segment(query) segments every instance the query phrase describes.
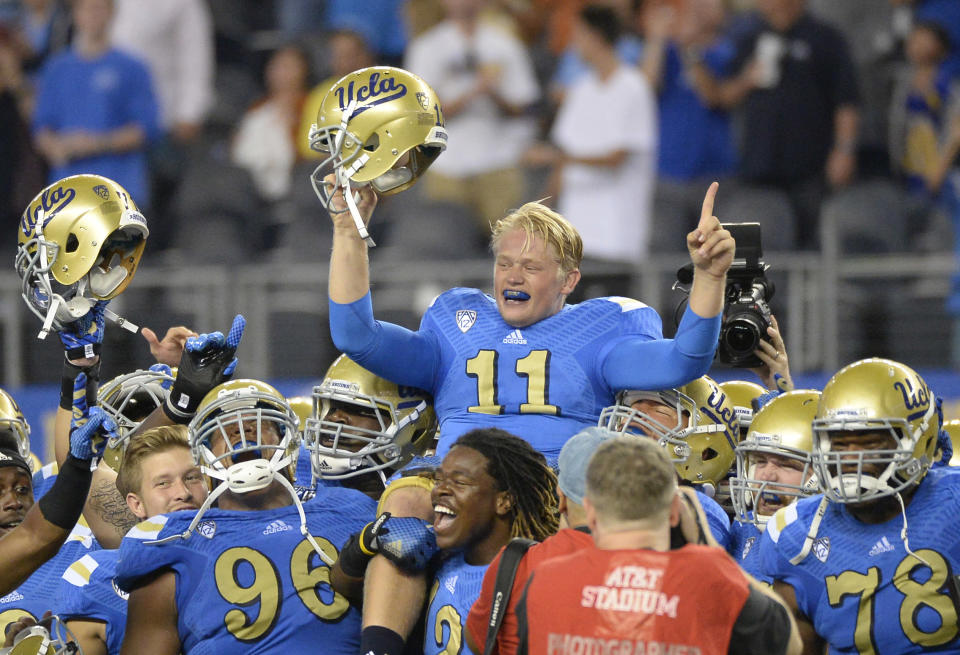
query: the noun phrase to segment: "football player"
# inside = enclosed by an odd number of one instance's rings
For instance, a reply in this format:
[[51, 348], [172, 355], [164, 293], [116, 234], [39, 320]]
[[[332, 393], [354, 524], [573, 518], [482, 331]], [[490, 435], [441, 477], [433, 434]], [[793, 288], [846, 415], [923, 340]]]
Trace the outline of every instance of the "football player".
[[762, 571], [774, 579], [774, 588], [795, 611], [808, 652], [821, 652], [827, 643], [831, 653], [909, 653], [956, 652], [960, 647], [953, 573], [960, 566], [959, 477], [950, 467], [932, 468], [940, 425], [933, 392], [915, 371], [896, 361], [876, 358], [855, 362], [837, 372], [823, 389], [813, 425], [813, 464], [823, 496], [808, 497], [781, 509], [769, 520], [761, 542]]
[[680, 479], [700, 493], [699, 499], [714, 537], [723, 548], [729, 546], [729, 516], [714, 499], [719, 481], [723, 479], [735, 459], [734, 451], [739, 433], [738, 422], [733, 405], [714, 380], [706, 375], [679, 388], [660, 391], [622, 391], [617, 396], [617, 404], [604, 409], [597, 424], [614, 432], [647, 436], [657, 440], [673, 461]]
[[813, 390], [794, 390], [776, 397], [754, 415], [747, 435], [738, 445], [736, 451], [736, 476], [730, 480], [731, 498], [735, 513], [735, 519], [731, 526], [731, 540], [728, 550], [743, 568], [756, 578], [769, 582], [761, 572], [759, 538], [771, 516], [780, 508], [819, 491], [817, 480], [813, 473], [811, 460], [812, 442], [812, 423], [816, 415], [820, 392]]
[[379, 500], [390, 476], [404, 467], [414, 456], [421, 455], [433, 444], [436, 428], [436, 419], [429, 397], [420, 390], [396, 385], [364, 369], [345, 355], [341, 355], [330, 366], [322, 383], [313, 389], [313, 408], [305, 430], [305, 447], [310, 452], [314, 485], [318, 481], [337, 481]]
[[[660, 317], [651, 307], [626, 298], [601, 298], [566, 307], [565, 300], [579, 282], [583, 240], [567, 220], [541, 203], [529, 203], [500, 220], [493, 230], [491, 243], [495, 257], [493, 298], [476, 289], [451, 289], [435, 299], [416, 332], [374, 319], [369, 285], [368, 246], [356, 228], [369, 222], [382, 184], [376, 180], [345, 193], [340, 180], [366, 181], [379, 174], [411, 184], [420, 169], [414, 166], [390, 169], [407, 146], [427, 144], [431, 126], [443, 124], [435, 94], [420, 78], [398, 68], [369, 68], [348, 75], [331, 88], [319, 113], [317, 130], [325, 130], [332, 155], [343, 144], [342, 160], [337, 173], [325, 179], [334, 231], [329, 281], [330, 325], [334, 344], [363, 367], [394, 382], [426, 390], [434, 397], [441, 432], [436, 454], [442, 456], [459, 435], [476, 427], [495, 426], [526, 439], [553, 461], [565, 440], [583, 428], [594, 425], [602, 408], [613, 403], [613, 389], [673, 387], [702, 375], [713, 360], [723, 302], [726, 272], [733, 258], [734, 241], [712, 213], [717, 184], [707, 190], [699, 227], [688, 235], [687, 244], [695, 271], [688, 307], [674, 340], [662, 340]], [[406, 147], [386, 154], [384, 144], [399, 141]], [[361, 162], [361, 173], [350, 177]], [[436, 106], [436, 122], [429, 119]]]
[[309, 652], [321, 644], [325, 653], [357, 653], [359, 645], [360, 613], [329, 587], [329, 569], [349, 535], [361, 529], [375, 509], [374, 501], [362, 493], [340, 487], [319, 487], [315, 497], [301, 504], [292, 484], [296, 456], [298, 419], [284, 397], [269, 385], [255, 380], [235, 380], [219, 385], [203, 398], [188, 429], [193, 461], [218, 483], [197, 512], [176, 512], [153, 517], [139, 524], [123, 539], [116, 583], [129, 593], [128, 620], [121, 653], [235, 652], [260, 653], [286, 648], [293, 652]]
[[[141, 433], [123, 449], [122, 465], [114, 465], [119, 470], [116, 485], [131, 513], [140, 521], [156, 515], [185, 510], [198, 510], [208, 492], [201, 470], [194, 461], [190, 450], [185, 426], [163, 426]], [[85, 655], [118, 655], [121, 649], [127, 614], [127, 594], [119, 589], [114, 581], [120, 550], [105, 549], [88, 553], [74, 563], [63, 573], [54, 607], [55, 615], [64, 622]]]

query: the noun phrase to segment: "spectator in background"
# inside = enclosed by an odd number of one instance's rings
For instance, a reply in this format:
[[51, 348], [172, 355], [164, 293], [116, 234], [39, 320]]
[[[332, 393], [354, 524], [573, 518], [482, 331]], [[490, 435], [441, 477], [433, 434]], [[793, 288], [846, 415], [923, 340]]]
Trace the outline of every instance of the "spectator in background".
[[895, 4], [912, 5], [914, 21], [923, 22], [935, 22], [941, 25], [946, 30], [951, 44], [943, 66], [949, 75], [955, 77], [960, 76], [960, 3], [955, 0], [891, 0]]
[[310, 91], [304, 103], [298, 132], [295, 142], [301, 159], [316, 160], [323, 158], [323, 154], [309, 147], [309, 136], [311, 126], [316, 123], [319, 110], [326, 93], [334, 83], [351, 72], [374, 65], [375, 60], [366, 38], [361, 32], [344, 29], [331, 32], [326, 38], [326, 47], [327, 77]]
[[559, 109], [551, 134], [555, 149], [537, 148], [528, 153], [531, 161], [539, 164], [553, 160], [559, 187], [558, 210], [577, 228], [583, 239], [585, 257], [626, 262], [637, 261], [647, 250], [652, 209], [657, 136], [655, 100], [649, 84], [636, 68], [622, 64], [615, 47], [622, 28], [615, 10], [607, 6], [591, 5], [583, 9], [575, 26], [573, 43], [591, 70], [573, 84]]
[[38, 72], [48, 58], [69, 45], [72, 28], [70, 13], [63, 0], [23, 0], [19, 24], [20, 34], [28, 48], [23, 64], [25, 72], [32, 75]]
[[[559, 56], [550, 81], [550, 101], [556, 105], [561, 104], [567, 91], [577, 79], [586, 74], [591, 70], [590, 66], [581, 56], [573, 40], [569, 40], [567, 47]], [[622, 29], [616, 41], [616, 51], [622, 62], [631, 65], [635, 65], [640, 61], [643, 44], [639, 36], [628, 29]], [[622, 26], [626, 27], [632, 25], [635, 21], [635, 13], [622, 5], [610, 7], [616, 10]], [[575, 19], [572, 24], [576, 23]]]
[[157, 107], [149, 71], [141, 62], [111, 47], [109, 39], [109, 28], [113, 12], [113, 0], [76, 0], [73, 6], [75, 40], [72, 49], [51, 59], [40, 79], [33, 125], [36, 146], [52, 167], [48, 178], [53, 181], [75, 174], [94, 173], [113, 179], [130, 193], [139, 208], [149, 207], [150, 202], [146, 150], [148, 142], [158, 134]]
[[349, 30], [359, 32], [365, 36], [380, 63], [397, 66], [402, 62], [408, 43], [406, 28], [405, 0], [365, 0], [361, 3], [354, 0], [326, 0], [326, 5], [324, 25], [333, 30]]
[[306, 140], [305, 135], [298, 135], [302, 110], [306, 95], [309, 64], [307, 56], [299, 47], [287, 46], [276, 51], [269, 59], [265, 72], [266, 96], [254, 104], [243, 116], [232, 144], [231, 157], [233, 163], [249, 170], [258, 192], [265, 201], [274, 202], [286, 197], [290, 191], [292, 170], [297, 158], [297, 142]]
[[[818, 246], [819, 209], [828, 188], [846, 187], [854, 177], [859, 114], [857, 104], [859, 100], [853, 63], [841, 33], [806, 12], [806, 0], [757, 0], [758, 19], [745, 28], [737, 42], [732, 69], [738, 72], [713, 90], [720, 107], [738, 107], [742, 120], [739, 173], [748, 191], [774, 192], [793, 213], [783, 220], [795, 222], [795, 238], [779, 246], [813, 248]], [[789, 230], [789, 226], [781, 224], [772, 229], [764, 216], [742, 217], [746, 220], [759, 220], [771, 237]]]
[[716, 99], [710, 95], [709, 78], [704, 85], [704, 72], [719, 79], [726, 77], [733, 55], [733, 43], [722, 34], [726, 18], [722, 0], [690, 0], [679, 7], [669, 2], [651, 3], [641, 15], [644, 39], [640, 66], [657, 95], [659, 120], [658, 177], [655, 193], [651, 250], [655, 252], [668, 252], [676, 249], [684, 234], [693, 229], [699, 218], [698, 192], [713, 180], [734, 174], [736, 159], [730, 117], [727, 111], [717, 106]]
[[524, 178], [518, 166], [521, 155], [533, 137], [533, 125], [526, 112], [539, 97], [539, 90], [530, 57], [523, 43], [513, 34], [482, 19], [480, 15], [489, 0], [444, 0], [446, 19], [410, 43], [405, 67], [428, 82], [440, 97], [449, 138], [448, 148], [425, 175], [427, 197], [432, 200], [452, 202], [467, 207], [474, 213], [484, 233], [489, 233], [490, 226], [510, 209], [519, 206], [526, 192]]
[[156, 140], [149, 151], [150, 174], [156, 202], [150, 214], [158, 219], [151, 222], [151, 243], [153, 248], [161, 249], [169, 245], [174, 221], [170, 214], [170, 203], [187, 167], [188, 147], [196, 142], [215, 97], [214, 84], [215, 65], [213, 24], [206, 0], [115, 0], [116, 15], [111, 29], [111, 42], [115, 47], [133, 54], [145, 61], [152, 74], [159, 103], [163, 138]]

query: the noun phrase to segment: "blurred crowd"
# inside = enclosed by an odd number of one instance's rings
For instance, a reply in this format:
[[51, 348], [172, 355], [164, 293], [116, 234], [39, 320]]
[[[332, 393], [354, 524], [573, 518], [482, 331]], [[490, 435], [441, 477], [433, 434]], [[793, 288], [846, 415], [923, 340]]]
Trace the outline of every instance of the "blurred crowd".
[[821, 216], [833, 216], [847, 252], [948, 251], [958, 207], [955, 159], [960, 142], [954, 81], [960, 70], [960, 4], [946, 0], [524, 0], [275, 0], [271, 2], [227, 2], [219, 0], [7, 0], [0, 3], [1, 216], [12, 223], [43, 184], [79, 171], [107, 175], [128, 189], [151, 222], [150, 250], [189, 253], [218, 241], [217, 260], [237, 262], [312, 254], [328, 235], [306, 178], [321, 156], [309, 147], [307, 134], [331, 82], [358, 68], [379, 64], [400, 65], [425, 78], [441, 97], [450, 145], [415, 194], [384, 204], [389, 217], [374, 227], [381, 242], [410, 252], [418, 240], [402, 232], [456, 234], [482, 254], [490, 223], [528, 199], [541, 198], [570, 218], [584, 236], [587, 269], [592, 261], [633, 262], [645, 252], [677, 252], [695, 220], [708, 181], [720, 179], [722, 215], [761, 223], [767, 250], [818, 250]]

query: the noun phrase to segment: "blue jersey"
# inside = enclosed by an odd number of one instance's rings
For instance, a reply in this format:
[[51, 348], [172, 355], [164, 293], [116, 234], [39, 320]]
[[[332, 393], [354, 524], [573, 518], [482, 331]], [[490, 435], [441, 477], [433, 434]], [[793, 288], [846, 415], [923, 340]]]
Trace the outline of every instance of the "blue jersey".
[[662, 338], [659, 314], [643, 303], [623, 298], [602, 298], [564, 307], [559, 313], [525, 328], [515, 328], [503, 321], [493, 298], [475, 289], [457, 288], [440, 295], [424, 315], [420, 329], [434, 334], [440, 350], [432, 388], [441, 436], [436, 453], [442, 457], [458, 435], [477, 427], [496, 426], [528, 440], [539, 452], [557, 457], [564, 441], [585, 427], [596, 426], [601, 409], [614, 403], [615, 391], [603, 379], [601, 368], [603, 358], [615, 341], [626, 334], [651, 340]]
[[57, 478], [58, 472], [58, 465], [56, 460], [45, 465], [38, 471], [33, 474], [32, 479], [34, 502], [36, 502], [51, 489]]
[[694, 484], [694, 488], [698, 494], [698, 498], [704, 511], [711, 532], [721, 548], [728, 549], [730, 542], [730, 519], [725, 510], [720, 506], [718, 502], [700, 490], [698, 486]]
[[105, 623], [107, 655], [119, 655], [126, 623], [128, 594], [120, 590], [114, 580], [120, 550], [106, 549], [86, 554], [63, 572], [53, 609], [55, 614], [65, 621], [74, 620], [91, 620]]
[[[158, 544], [149, 542], [183, 532], [196, 512], [184, 511], [153, 517], [131, 529], [121, 543], [117, 580], [119, 587], [128, 592], [135, 588], [139, 579], [161, 569], [172, 569], [176, 577], [176, 604], [178, 611], [178, 630], [183, 652], [193, 654], [221, 653], [277, 653], [279, 648], [290, 653], [314, 652], [321, 643], [323, 652], [354, 655], [359, 650], [360, 613], [329, 586], [329, 569], [299, 530], [300, 520], [295, 505], [277, 509], [257, 511], [208, 510], [191, 537]], [[316, 496], [303, 504], [309, 530], [329, 558], [335, 560], [348, 537], [362, 528], [374, 514], [376, 502], [362, 493], [344, 488], [319, 487]]]
[[761, 566], [766, 574], [793, 587], [799, 609], [811, 620], [817, 634], [828, 642], [831, 653], [893, 653], [960, 652], [956, 609], [950, 593], [952, 571], [960, 571], [960, 473], [941, 468], [929, 471], [906, 508], [908, 545], [915, 556], [907, 553], [900, 535], [905, 519], [899, 514], [882, 524], [865, 524], [855, 519], [843, 505], [828, 502], [808, 555], [795, 566], [789, 560], [800, 554], [812, 522], [820, 507], [822, 496], [806, 498], [778, 511], [769, 521], [761, 545]]
[[473, 654], [467, 646], [464, 632], [469, 611], [480, 594], [484, 575], [489, 565], [474, 566], [466, 563], [462, 552], [457, 552], [444, 559], [435, 574], [428, 605], [424, 641], [424, 655], [437, 655], [448, 653]]
[[758, 580], [763, 582], [772, 583], [771, 579], [762, 572], [760, 553], [760, 543], [763, 532], [752, 523], [743, 523], [739, 521], [733, 521], [730, 530], [730, 542], [727, 548], [728, 552], [741, 568]]
[[4, 634], [4, 629], [8, 624], [28, 615], [39, 620], [47, 610], [54, 610], [54, 600], [60, 581], [61, 576], [70, 565], [83, 556], [100, 548], [86, 524], [82, 519], [68, 536], [66, 541], [55, 555], [41, 566], [25, 581], [15, 589], [0, 599], [0, 634]]

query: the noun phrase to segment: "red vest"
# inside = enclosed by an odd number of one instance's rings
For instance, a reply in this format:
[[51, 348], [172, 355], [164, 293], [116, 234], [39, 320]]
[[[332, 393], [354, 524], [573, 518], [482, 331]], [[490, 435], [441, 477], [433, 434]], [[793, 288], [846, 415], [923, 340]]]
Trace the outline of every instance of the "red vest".
[[545, 562], [534, 571], [519, 612], [522, 634], [526, 631], [526, 652], [532, 655], [570, 655], [581, 653], [629, 655], [726, 655], [733, 626], [749, 594], [748, 582], [736, 563], [720, 548], [690, 545], [680, 549], [663, 552], [647, 550], [602, 550], [591, 548]]

